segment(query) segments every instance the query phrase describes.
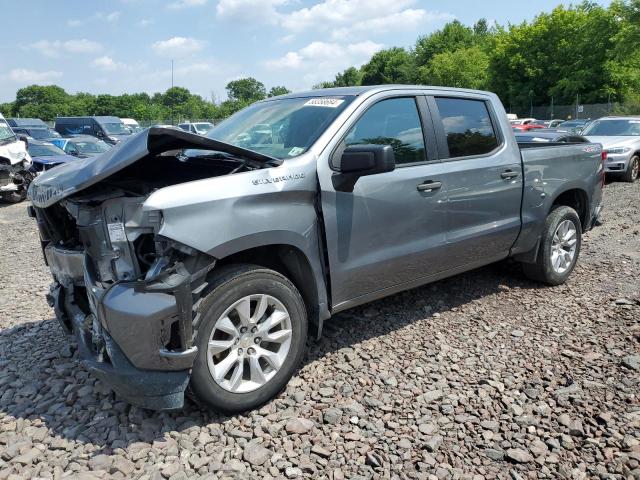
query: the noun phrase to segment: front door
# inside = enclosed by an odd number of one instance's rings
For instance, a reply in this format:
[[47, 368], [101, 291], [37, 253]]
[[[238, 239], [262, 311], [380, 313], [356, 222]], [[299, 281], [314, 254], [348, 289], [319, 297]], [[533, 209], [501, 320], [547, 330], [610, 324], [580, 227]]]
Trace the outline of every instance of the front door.
[[[425, 144], [433, 140], [431, 130], [423, 131], [425, 102], [421, 104], [422, 116], [415, 97], [393, 97], [369, 102], [361, 107], [362, 113], [356, 118], [340, 142], [341, 147], [356, 144], [388, 144], [394, 148], [396, 163], [395, 171], [382, 174], [360, 177], [351, 191], [341, 191], [333, 186], [337, 172], [320, 172], [322, 205], [327, 243], [333, 308], [354, 304], [369, 297], [383, 294], [443, 270], [445, 265], [444, 258], [446, 218], [446, 187], [436, 183], [443, 167], [435, 157], [428, 157]], [[434, 181], [433, 188], [424, 187]]]

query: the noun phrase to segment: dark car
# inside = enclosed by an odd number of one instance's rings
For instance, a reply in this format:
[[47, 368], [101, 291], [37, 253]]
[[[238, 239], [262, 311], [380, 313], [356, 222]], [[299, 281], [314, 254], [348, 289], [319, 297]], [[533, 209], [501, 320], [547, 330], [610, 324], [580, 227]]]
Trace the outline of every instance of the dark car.
[[575, 133], [579, 133], [592, 121], [589, 119], [576, 119], [574, 120], [570, 120], [563, 122], [556, 126], [557, 129], [562, 130], [569, 131]]
[[52, 139], [52, 143], [61, 148], [66, 153], [73, 156], [83, 158], [95, 156], [110, 150], [111, 146], [105, 142], [95, 137], [88, 135], [76, 135], [69, 138]]
[[542, 129], [529, 132], [515, 132], [516, 141], [520, 144], [523, 143], [590, 143], [586, 138], [571, 132], [554, 129]]
[[19, 127], [13, 127], [14, 133], [18, 135], [24, 135], [32, 138], [38, 140], [47, 140], [55, 138], [61, 138], [61, 135], [57, 132], [49, 128], [44, 128], [36, 126], [21, 126]]
[[88, 135], [93, 136], [113, 145], [118, 143], [123, 140], [128, 139], [132, 132], [127, 128], [120, 118], [113, 116], [90, 116], [88, 117], [57, 117], [55, 121], [55, 130], [64, 136], [81, 135]]
[[28, 152], [32, 159], [32, 170], [36, 172], [42, 172], [54, 167], [77, 159], [77, 157], [65, 153], [62, 149], [52, 143], [36, 140], [30, 140], [28, 143]]
[[7, 120], [16, 135], [24, 135], [39, 140], [47, 140], [53, 138], [59, 138], [61, 135], [49, 127], [45, 122], [38, 118], [11, 118]]

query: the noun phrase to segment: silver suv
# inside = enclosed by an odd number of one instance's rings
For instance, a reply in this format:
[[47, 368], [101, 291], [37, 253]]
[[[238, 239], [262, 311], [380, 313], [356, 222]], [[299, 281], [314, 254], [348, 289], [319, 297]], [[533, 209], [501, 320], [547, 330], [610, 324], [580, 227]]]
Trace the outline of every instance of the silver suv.
[[591, 123], [582, 133], [589, 141], [602, 144], [607, 154], [605, 165], [605, 171], [609, 174], [621, 177], [624, 181], [633, 182], [638, 178], [640, 167], [640, 117], [604, 117]]

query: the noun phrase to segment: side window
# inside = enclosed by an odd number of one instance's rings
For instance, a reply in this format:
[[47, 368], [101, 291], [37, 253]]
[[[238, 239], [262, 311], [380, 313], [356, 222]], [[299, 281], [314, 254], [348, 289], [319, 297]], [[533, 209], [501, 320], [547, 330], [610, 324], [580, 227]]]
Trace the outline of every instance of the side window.
[[346, 146], [364, 144], [380, 144], [392, 146], [395, 154], [396, 164], [403, 164], [426, 161], [424, 140], [421, 123], [416, 103], [414, 98], [393, 98], [378, 102], [368, 109], [350, 130], [345, 139]]
[[451, 158], [485, 154], [490, 152], [498, 146], [499, 142], [485, 102], [477, 100], [436, 97], [435, 99], [443, 125]]
[[76, 149], [75, 145], [70, 142], [69, 141], [65, 147], [65, 151], [70, 154], [77, 154], [78, 152], [77, 147]]

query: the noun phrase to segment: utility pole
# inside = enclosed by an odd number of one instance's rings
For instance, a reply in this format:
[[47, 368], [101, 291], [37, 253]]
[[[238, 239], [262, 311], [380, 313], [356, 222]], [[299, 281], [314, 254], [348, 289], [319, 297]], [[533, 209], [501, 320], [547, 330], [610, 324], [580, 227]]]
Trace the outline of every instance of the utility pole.
[[555, 119], [554, 118], [554, 98], [555, 97], [551, 96], [551, 120]]
[[579, 93], [577, 93], [576, 96], [576, 114], [575, 118], [578, 119], [579, 117]]

